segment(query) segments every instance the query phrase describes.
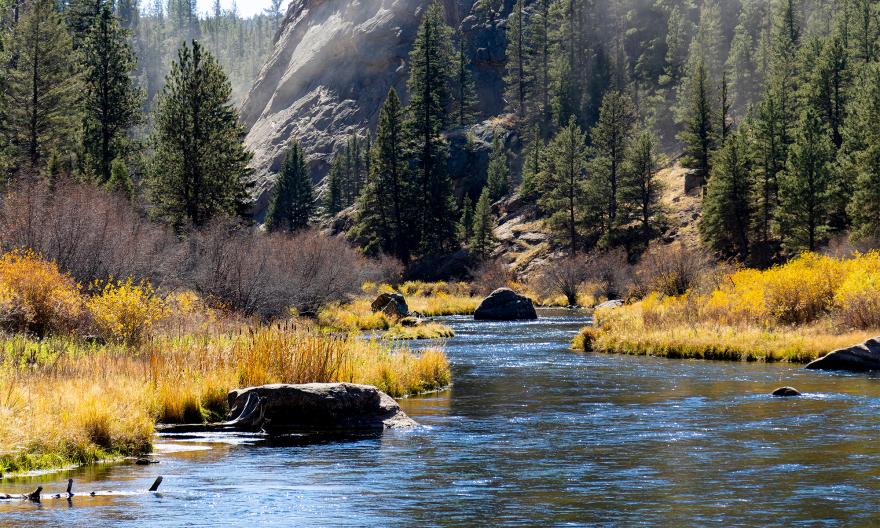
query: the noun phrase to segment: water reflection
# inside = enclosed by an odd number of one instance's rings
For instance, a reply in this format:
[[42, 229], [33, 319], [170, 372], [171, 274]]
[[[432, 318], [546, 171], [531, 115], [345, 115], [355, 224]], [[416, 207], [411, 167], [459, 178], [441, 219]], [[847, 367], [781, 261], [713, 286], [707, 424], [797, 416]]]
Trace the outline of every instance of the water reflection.
[[[19, 492], [43, 482], [49, 492], [61, 491], [69, 474], [80, 488], [135, 490], [145, 488], [158, 473], [166, 477], [161, 493], [113, 497], [76, 497], [73, 502], [0, 505], [0, 525], [166, 526], [406, 525], [588, 524], [593, 525], [871, 525], [880, 522], [880, 508], [875, 505], [880, 479], [879, 446], [873, 441], [880, 425], [880, 382], [874, 377], [809, 372], [793, 366], [669, 360], [639, 357], [576, 354], [566, 346], [585, 318], [562, 311], [528, 323], [476, 323], [465, 318], [449, 318], [458, 335], [446, 343], [453, 366], [454, 386], [448, 391], [400, 401], [403, 409], [423, 425], [413, 430], [344, 438], [180, 437], [163, 439], [170, 448], [160, 455], [161, 464], [97, 466], [61, 474], [2, 481], [3, 491]], [[768, 396], [779, 385], [793, 385], [806, 396], [786, 399]]]

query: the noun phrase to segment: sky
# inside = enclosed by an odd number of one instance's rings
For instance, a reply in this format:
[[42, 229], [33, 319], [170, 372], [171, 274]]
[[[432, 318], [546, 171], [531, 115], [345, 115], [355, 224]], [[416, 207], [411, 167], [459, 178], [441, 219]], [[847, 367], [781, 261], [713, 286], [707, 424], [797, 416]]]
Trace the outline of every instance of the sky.
[[[270, 5], [270, 0], [235, 0], [239, 15], [243, 17], [248, 17], [259, 13]], [[211, 12], [213, 5], [213, 0], [198, 0], [198, 9], [200, 13]], [[231, 9], [234, 0], [219, 0], [224, 9]], [[289, 0], [283, 0], [282, 13], [285, 10]]]

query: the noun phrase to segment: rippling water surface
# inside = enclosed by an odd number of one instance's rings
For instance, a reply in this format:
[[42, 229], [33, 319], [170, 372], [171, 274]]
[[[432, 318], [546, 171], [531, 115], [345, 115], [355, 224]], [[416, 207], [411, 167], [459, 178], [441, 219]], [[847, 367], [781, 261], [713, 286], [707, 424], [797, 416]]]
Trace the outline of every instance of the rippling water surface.
[[[457, 334], [445, 347], [453, 365], [454, 387], [442, 393], [400, 401], [406, 412], [424, 425], [414, 430], [315, 444], [300, 442], [270, 445], [259, 437], [161, 438], [161, 463], [145, 467], [123, 464], [100, 466], [53, 475], [0, 481], [0, 492], [21, 492], [42, 483], [49, 492], [61, 491], [69, 475], [80, 490], [103, 489], [134, 491], [148, 487], [157, 474], [166, 477], [159, 494], [138, 493], [29, 504], [0, 505], [0, 526], [75, 526], [508, 525], [633, 525], [816, 526], [880, 525], [880, 380], [864, 376], [807, 372], [796, 366], [671, 360], [611, 355], [583, 355], [568, 350], [568, 342], [586, 319], [566, 312], [544, 312], [540, 321], [525, 323], [476, 323], [464, 317], [448, 318]], [[766, 394], [781, 384], [793, 385], [807, 394], [797, 399], [772, 398]]]

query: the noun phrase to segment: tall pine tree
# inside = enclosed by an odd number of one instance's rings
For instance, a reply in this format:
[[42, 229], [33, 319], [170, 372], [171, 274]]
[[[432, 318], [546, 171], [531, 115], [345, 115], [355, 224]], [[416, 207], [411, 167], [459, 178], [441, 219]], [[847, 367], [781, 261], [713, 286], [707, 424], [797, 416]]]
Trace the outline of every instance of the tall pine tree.
[[272, 231], [280, 230], [290, 232], [302, 229], [308, 226], [315, 209], [315, 200], [312, 180], [306, 167], [305, 153], [298, 143], [294, 142], [287, 152], [280, 168], [278, 179], [267, 214], [266, 221], [267, 228]]
[[547, 147], [547, 153], [544, 178], [545, 182], [545, 189], [539, 201], [539, 206], [549, 215], [548, 224], [556, 240], [568, 248], [572, 256], [583, 246], [583, 226], [585, 218], [584, 206], [587, 202], [588, 195], [587, 186], [587, 175], [586, 138], [572, 115], [567, 126], [559, 131]]
[[699, 229], [702, 237], [707, 246], [727, 257], [746, 258], [750, 248], [749, 236], [752, 216], [751, 184], [749, 151], [746, 135], [741, 129], [732, 133], [718, 153], [707, 187]]

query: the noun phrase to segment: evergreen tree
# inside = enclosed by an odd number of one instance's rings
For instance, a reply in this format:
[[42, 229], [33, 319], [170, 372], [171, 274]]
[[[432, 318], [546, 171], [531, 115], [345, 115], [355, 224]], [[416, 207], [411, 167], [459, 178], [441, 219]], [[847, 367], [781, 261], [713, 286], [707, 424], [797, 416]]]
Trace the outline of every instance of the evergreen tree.
[[178, 59], [172, 66], [160, 99], [153, 141], [154, 152], [151, 164], [150, 187], [153, 202], [159, 214], [179, 227], [188, 222], [200, 227], [216, 215], [241, 213], [248, 198], [246, 180], [250, 173], [248, 164], [252, 156], [243, 146], [245, 131], [238, 121], [237, 113], [229, 100], [231, 92], [229, 81], [211, 54], [204, 51], [198, 41], [193, 41], [191, 47], [185, 44], [178, 50]]
[[695, 171], [697, 175], [705, 181], [709, 176], [711, 153], [715, 146], [716, 136], [714, 122], [714, 114], [708, 82], [706, 69], [702, 60], [699, 58], [689, 79], [690, 85], [687, 91], [688, 97], [685, 103], [684, 129], [680, 132], [679, 137], [684, 147], [684, 156], [682, 162], [684, 166]]
[[74, 50], [79, 50], [82, 46], [86, 37], [90, 32], [106, 0], [67, 0], [64, 10], [65, 17], [72, 39]]
[[418, 233], [414, 231], [418, 224], [416, 196], [417, 189], [410, 178], [404, 142], [404, 111], [396, 92], [391, 89], [381, 110], [372, 151], [369, 179], [361, 198], [355, 230], [356, 237], [362, 240], [368, 252], [392, 254], [404, 263], [408, 263], [418, 241]]
[[722, 146], [730, 132], [732, 126], [730, 113], [731, 105], [729, 91], [729, 87], [726, 69], [722, 74], [719, 109], [718, 130], [718, 147]]
[[650, 131], [644, 131], [636, 137], [628, 152], [622, 188], [622, 197], [627, 209], [633, 212], [633, 216], [641, 225], [643, 242], [646, 246], [652, 235], [660, 210], [659, 202], [661, 191], [660, 183], [657, 179], [658, 161], [656, 150], [656, 139]]
[[470, 70], [470, 63], [466, 50], [464, 37], [459, 31], [455, 39], [456, 45], [456, 56], [454, 78], [454, 91], [453, 110], [455, 117], [455, 124], [461, 127], [469, 125], [475, 120], [476, 114], [475, 108], [477, 101], [474, 83]]
[[493, 228], [494, 230], [494, 219], [492, 213], [489, 195], [488, 188], [484, 188], [476, 205], [473, 216], [472, 236], [469, 248], [472, 255], [479, 261], [485, 260], [492, 252], [494, 245]]
[[473, 236], [474, 212], [474, 207], [471, 199], [469, 195], [465, 194], [462, 202], [461, 211], [461, 215], [459, 223], [459, 235], [460, 239], [464, 245], [469, 246], [471, 240]]
[[71, 148], [79, 119], [77, 111], [80, 92], [80, 78], [75, 74], [71, 41], [60, 15], [56, 10], [53, 0], [33, 0], [26, 8], [10, 37], [9, 50], [12, 65], [7, 72], [5, 99], [8, 139], [19, 167], [27, 165], [32, 169], [43, 166], [41, 160], [53, 149], [64, 151]]
[[754, 100], [758, 87], [755, 59], [754, 40], [750, 33], [745, 21], [741, 21], [735, 28], [726, 65], [731, 74], [729, 90], [731, 94], [730, 100], [733, 108], [738, 111], [743, 109]]
[[552, 58], [551, 52], [550, 25], [550, 0], [537, 0], [533, 6], [533, 12], [527, 20], [525, 32], [526, 37], [525, 74], [532, 82], [526, 98], [530, 103], [527, 108], [529, 112], [527, 119], [529, 124], [538, 126], [543, 138], [549, 135], [552, 119], [550, 70]]
[[880, 62], [867, 65], [855, 86], [853, 95], [847, 111], [848, 118], [843, 129], [843, 148], [840, 154], [843, 175], [854, 171], [856, 178], [851, 200], [847, 209], [851, 218], [853, 239], [873, 242], [880, 241], [880, 129], [877, 125], [880, 121]]
[[442, 5], [435, 0], [427, 10], [418, 31], [410, 56], [410, 75], [407, 85], [410, 95], [408, 132], [417, 167], [416, 179], [419, 189], [417, 208], [421, 216], [417, 226], [421, 252], [425, 254], [449, 249], [455, 238], [455, 221], [453, 215], [452, 187], [446, 169], [447, 150], [440, 133], [449, 125], [450, 84], [452, 59], [452, 30], [445, 24]]
[[346, 174], [345, 159], [345, 155], [337, 155], [331, 163], [326, 178], [326, 192], [324, 202], [324, 209], [327, 214], [331, 216], [335, 215], [341, 211], [345, 206], [343, 193], [344, 179]]
[[806, 93], [807, 102], [815, 109], [824, 124], [829, 128], [834, 149], [839, 149], [842, 144], [842, 134], [841, 130], [845, 117], [845, 110], [849, 89], [852, 81], [848, 53], [840, 35], [836, 32], [822, 42], [819, 56], [814, 67], [807, 70], [807, 78], [803, 88]]
[[105, 1], [102, 5], [99, 13], [82, 43], [82, 52], [84, 76], [84, 104], [83, 143], [87, 172], [97, 175], [99, 182], [106, 182], [110, 179], [112, 160], [125, 158], [128, 142], [127, 132], [140, 120], [141, 98], [140, 92], [134, 86], [130, 75], [136, 65], [136, 60], [128, 42], [128, 33], [120, 27], [118, 18], [112, 13], [111, 5]]
[[525, 117], [527, 109], [526, 109], [528, 85], [526, 62], [526, 57], [528, 53], [525, 32], [525, 17], [524, 0], [516, 0], [507, 22], [506, 74], [505, 79], [506, 86], [505, 97], [508, 108], [521, 119]]
[[118, 158], [111, 161], [111, 173], [106, 183], [107, 190], [119, 193], [125, 196], [131, 201], [134, 196], [134, 188], [133, 183], [124, 160]]
[[532, 134], [523, 156], [522, 179], [519, 190], [519, 194], [526, 200], [532, 200], [536, 199], [540, 189], [540, 177], [543, 167], [543, 152], [545, 146], [541, 134], [539, 125], [535, 125], [532, 130]]
[[576, 254], [583, 244], [583, 226], [585, 219], [585, 207], [588, 198], [587, 185], [587, 176], [586, 139], [572, 115], [567, 126], [560, 130], [547, 147], [547, 153], [544, 177], [546, 189], [539, 200], [539, 206], [549, 214], [547, 221], [552, 233], [557, 240], [567, 246], [571, 255]]
[[630, 97], [617, 90], [609, 90], [603, 99], [598, 121], [591, 131], [593, 159], [591, 165], [596, 196], [601, 202], [598, 206], [603, 207], [604, 241], [608, 244], [614, 244], [614, 232], [624, 219], [619, 218], [620, 193], [623, 165], [631, 139], [635, 116]]
[[784, 244], [788, 249], [794, 251], [806, 250], [815, 251], [827, 230], [827, 223], [829, 215], [829, 195], [832, 187], [830, 166], [833, 154], [833, 148], [827, 131], [814, 110], [808, 108], [803, 112], [796, 129], [795, 140], [790, 149], [786, 169], [782, 174], [779, 185], [780, 206], [778, 216], [780, 234]]
[[271, 231], [281, 230], [291, 232], [307, 227], [314, 211], [315, 200], [312, 180], [306, 167], [306, 159], [304, 151], [298, 143], [294, 142], [287, 152], [281, 165], [278, 178], [267, 213], [266, 226]]
[[699, 225], [700, 233], [707, 246], [727, 257], [745, 258], [749, 251], [749, 233], [752, 213], [751, 202], [750, 160], [746, 135], [742, 130], [732, 133], [718, 153], [707, 188], [702, 217]]
[[492, 150], [489, 157], [486, 185], [488, 191], [490, 203], [494, 203], [501, 199], [509, 193], [510, 181], [508, 162], [506, 153], [500, 140], [498, 131], [496, 131], [492, 144]]

